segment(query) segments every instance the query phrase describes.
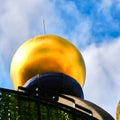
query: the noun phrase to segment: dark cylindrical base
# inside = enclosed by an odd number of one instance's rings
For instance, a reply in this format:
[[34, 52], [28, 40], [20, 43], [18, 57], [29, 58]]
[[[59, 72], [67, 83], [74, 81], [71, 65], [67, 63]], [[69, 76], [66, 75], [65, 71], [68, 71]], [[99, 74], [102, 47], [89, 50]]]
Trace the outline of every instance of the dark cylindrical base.
[[58, 73], [52, 72], [53, 73], [49, 72], [51, 73], [46, 73], [41, 75], [37, 75], [32, 78], [26, 82], [24, 86], [23, 87], [27, 88], [29, 90], [34, 91], [36, 88], [41, 89], [41, 88], [55, 92], [61, 94], [71, 95], [76, 97], [81, 98], [83, 99], [84, 97], [82, 89], [78, 82], [74, 79], [69, 76], [62, 73]]

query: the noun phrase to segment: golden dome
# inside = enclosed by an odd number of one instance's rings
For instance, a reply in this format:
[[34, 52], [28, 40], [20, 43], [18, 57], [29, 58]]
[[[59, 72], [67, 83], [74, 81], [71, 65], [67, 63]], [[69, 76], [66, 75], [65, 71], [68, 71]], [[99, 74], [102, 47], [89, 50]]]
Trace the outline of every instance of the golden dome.
[[120, 102], [119, 100], [116, 110], [116, 120], [120, 120]]
[[39, 36], [32, 38], [21, 45], [14, 55], [12, 60], [11, 65], [10, 73], [13, 84], [15, 89], [17, 89], [18, 86], [22, 86], [23, 85], [32, 77], [38, 74], [41, 74], [49, 72], [60, 72], [65, 74], [68, 75], [73, 78], [82, 86], [84, 85], [86, 71], [85, 70], [85, 66], [83, 58], [81, 54], [76, 48], [76, 47], [67, 40], [58, 36], [52, 35], [41, 35], [43, 36]]

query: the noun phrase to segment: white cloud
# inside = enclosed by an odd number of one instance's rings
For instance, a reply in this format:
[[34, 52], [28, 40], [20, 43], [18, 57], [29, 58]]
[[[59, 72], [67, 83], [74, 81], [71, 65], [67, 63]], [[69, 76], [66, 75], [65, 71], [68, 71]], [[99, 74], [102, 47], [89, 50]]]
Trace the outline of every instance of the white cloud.
[[110, 8], [113, 4], [114, 0], [110, 0], [104, 1], [106, 0], [101, 0], [100, 5], [100, 9]]
[[[105, 43], [103, 44], [99, 47], [94, 46], [96, 45], [92, 45], [86, 49], [83, 53], [84, 58], [85, 60], [87, 73], [86, 82], [84, 88], [85, 98], [99, 105], [109, 112], [114, 116], [115, 116], [116, 108], [117, 103], [120, 98], [120, 79], [119, 81], [120, 75], [120, 63], [119, 65], [120, 57], [119, 53], [120, 49], [120, 39], [119, 39], [114, 42], [109, 43]], [[114, 114], [113, 112], [114, 110]]]
[[[61, 1], [61, 8], [57, 9], [58, 5], [53, 2], [46, 0], [23, 0], [25, 1], [20, 0], [16, 1], [17, 0], [7, 1], [9, 0], [4, 0], [4, 4], [2, 4], [2, 9], [0, 12], [0, 71], [2, 71], [2, 78], [0, 78], [0, 85], [1, 87], [7, 83], [10, 84], [10, 82], [7, 82], [9, 75], [9, 71], [10, 63], [12, 56], [17, 48], [21, 43], [34, 36], [42, 33], [42, 28], [41, 23], [43, 18], [45, 20], [46, 28], [46, 33], [52, 33], [64, 36], [70, 40], [77, 46], [83, 46], [87, 44], [91, 38], [91, 31], [93, 22], [91, 18], [86, 16], [82, 15], [76, 6], [73, 2], [66, 3]], [[120, 48], [120, 41], [119, 39], [114, 42], [109, 44], [105, 43], [99, 47], [92, 45], [82, 52], [86, 63], [87, 71], [87, 79], [84, 88], [85, 98], [94, 102], [98, 104], [110, 112], [114, 110], [115, 111], [117, 103], [120, 98], [119, 96], [120, 86], [119, 78], [120, 68], [120, 63], [119, 65], [120, 58], [119, 54]], [[111, 15], [109, 10], [113, 3], [112, 0], [104, 1], [98, 4], [98, 13], [102, 12], [108, 21], [112, 21], [112, 25], [116, 25]], [[75, 23], [74, 28], [70, 30], [69, 34], [65, 34], [66, 29], [69, 29], [69, 26], [67, 26], [68, 19], [62, 18], [60, 11], [62, 9], [66, 10], [66, 14], [73, 16]], [[2, 80], [4, 77], [5, 81]], [[110, 113], [113, 115], [114, 113]], [[101, 23], [102, 25], [102, 20]], [[95, 28], [98, 29], [100, 28]]]
[[59, 11], [58, 12], [57, 7], [54, 3], [47, 0], [43, 0], [37, 1], [39, 0], [34, 0], [28, 1], [30, 0], [24, 0], [24, 2], [20, 0], [18, 1], [14, 0], [10, 1], [5, 0], [2, 5], [2, 10], [0, 10], [0, 55], [0, 71], [2, 71], [1, 74], [2, 74], [0, 80], [0, 87], [11, 88], [12, 88], [12, 85], [10, 79], [9, 73], [11, 60], [13, 55], [16, 50], [23, 42], [36, 35], [39, 35], [43, 33], [42, 26], [42, 22], [43, 18], [45, 20], [46, 28], [46, 32], [50, 34], [52, 33], [60, 35], [64, 33], [64, 23], [63, 19], [61, 19]]
[[91, 24], [90, 20], [86, 18], [87, 19], [85, 19], [81, 22], [76, 25], [75, 29], [71, 31], [70, 36], [72, 38], [70, 38], [74, 44], [78, 47], [80, 46], [80, 47], [84, 46], [83, 47], [88, 44], [89, 40], [90, 42], [91, 34]]
[[[117, 28], [119, 23], [120, 22], [115, 21], [119, 18], [116, 18], [119, 16], [120, 8], [120, 1], [118, 0], [101, 0], [101, 2], [98, 2], [97, 5], [97, 10], [98, 14], [103, 15], [105, 20], [106, 20], [107, 23], [110, 23], [111, 26], [116, 29], [118, 29], [120, 28]], [[115, 15], [116, 13], [116, 17]]]
[[[0, 45], [0, 50], [2, 54], [3, 52], [5, 56], [11, 57], [13, 53], [18, 47], [21, 44], [29, 38], [35, 35], [43, 33], [42, 32], [42, 27], [41, 22], [42, 24], [42, 19], [45, 19], [46, 21], [46, 32], [47, 30], [49, 34], [51, 30], [54, 34], [54, 31], [57, 31], [59, 33], [62, 29], [62, 25], [60, 24], [64, 24], [60, 18], [57, 12], [57, 10], [55, 10], [55, 5], [50, 2], [46, 0], [36, 1], [38, 0], [30, 0], [32, 1], [26, 0], [24, 2], [22, 1], [18, 1], [15, 0], [11, 1], [5, 1], [2, 7], [2, 12], [0, 12], [0, 39], [1, 44]], [[3, 50], [6, 49], [5, 51]], [[57, 28], [56, 26], [57, 24]]]
[[65, 17], [68, 16], [70, 17], [70, 23], [69, 20], [64, 20], [64, 24], [62, 25], [66, 25], [64, 27], [64, 31], [69, 31], [66, 36], [64, 33], [64, 36], [70, 40], [72, 40], [70, 41], [78, 47], [80, 46], [80, 47], [84, 46], [90, 41], [91, 33], [91, 28], [92, 24], [90, 19], [88, 19], [90, 18], [86, 16], [82, 14], [81, 14], [79, 10], [73, 1], [70, 1], [66, 3], [65, 1], [60, 1], [60, 4], [59, 9], [60, 9], [64, 12], [66, 13], [62, 13], [66, 15]]

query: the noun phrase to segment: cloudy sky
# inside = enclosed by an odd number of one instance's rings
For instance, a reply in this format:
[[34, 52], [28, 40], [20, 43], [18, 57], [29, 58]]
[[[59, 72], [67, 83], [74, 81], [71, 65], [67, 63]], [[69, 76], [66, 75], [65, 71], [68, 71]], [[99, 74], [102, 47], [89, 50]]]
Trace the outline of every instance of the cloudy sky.
[[63, 37], [67, 39], [73, 43], [81, 52], [84, 58], [86, 66], [86, 81], [83, 89], [84, 91], [85, 99], [95, 103], [103, 108], [115, 117], [116, 108], [117, 104], [120, 99], [120, 0], [60, 0], [0, 0], [0, 6], [1, 4], [0, 11], [0, 87], [4, 88], [13, 89], [9, 74], [10, 70], [10, 65], [12, 57], [17, 48], [24, 42], [30, 38], [39, 35], [43, 34], [42, 21], [45, 20], [46, 32], [48, 34], [55, 34]]

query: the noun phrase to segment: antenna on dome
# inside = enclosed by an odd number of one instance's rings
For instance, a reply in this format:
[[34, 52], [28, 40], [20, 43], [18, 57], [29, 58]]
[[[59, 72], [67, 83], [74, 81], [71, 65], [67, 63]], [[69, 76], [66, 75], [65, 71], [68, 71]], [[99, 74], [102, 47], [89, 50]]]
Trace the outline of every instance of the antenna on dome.
[[43, 34], [46, 34], [45, 25], [45, 20], [43, 18], [42, 22], [43, 30]]

